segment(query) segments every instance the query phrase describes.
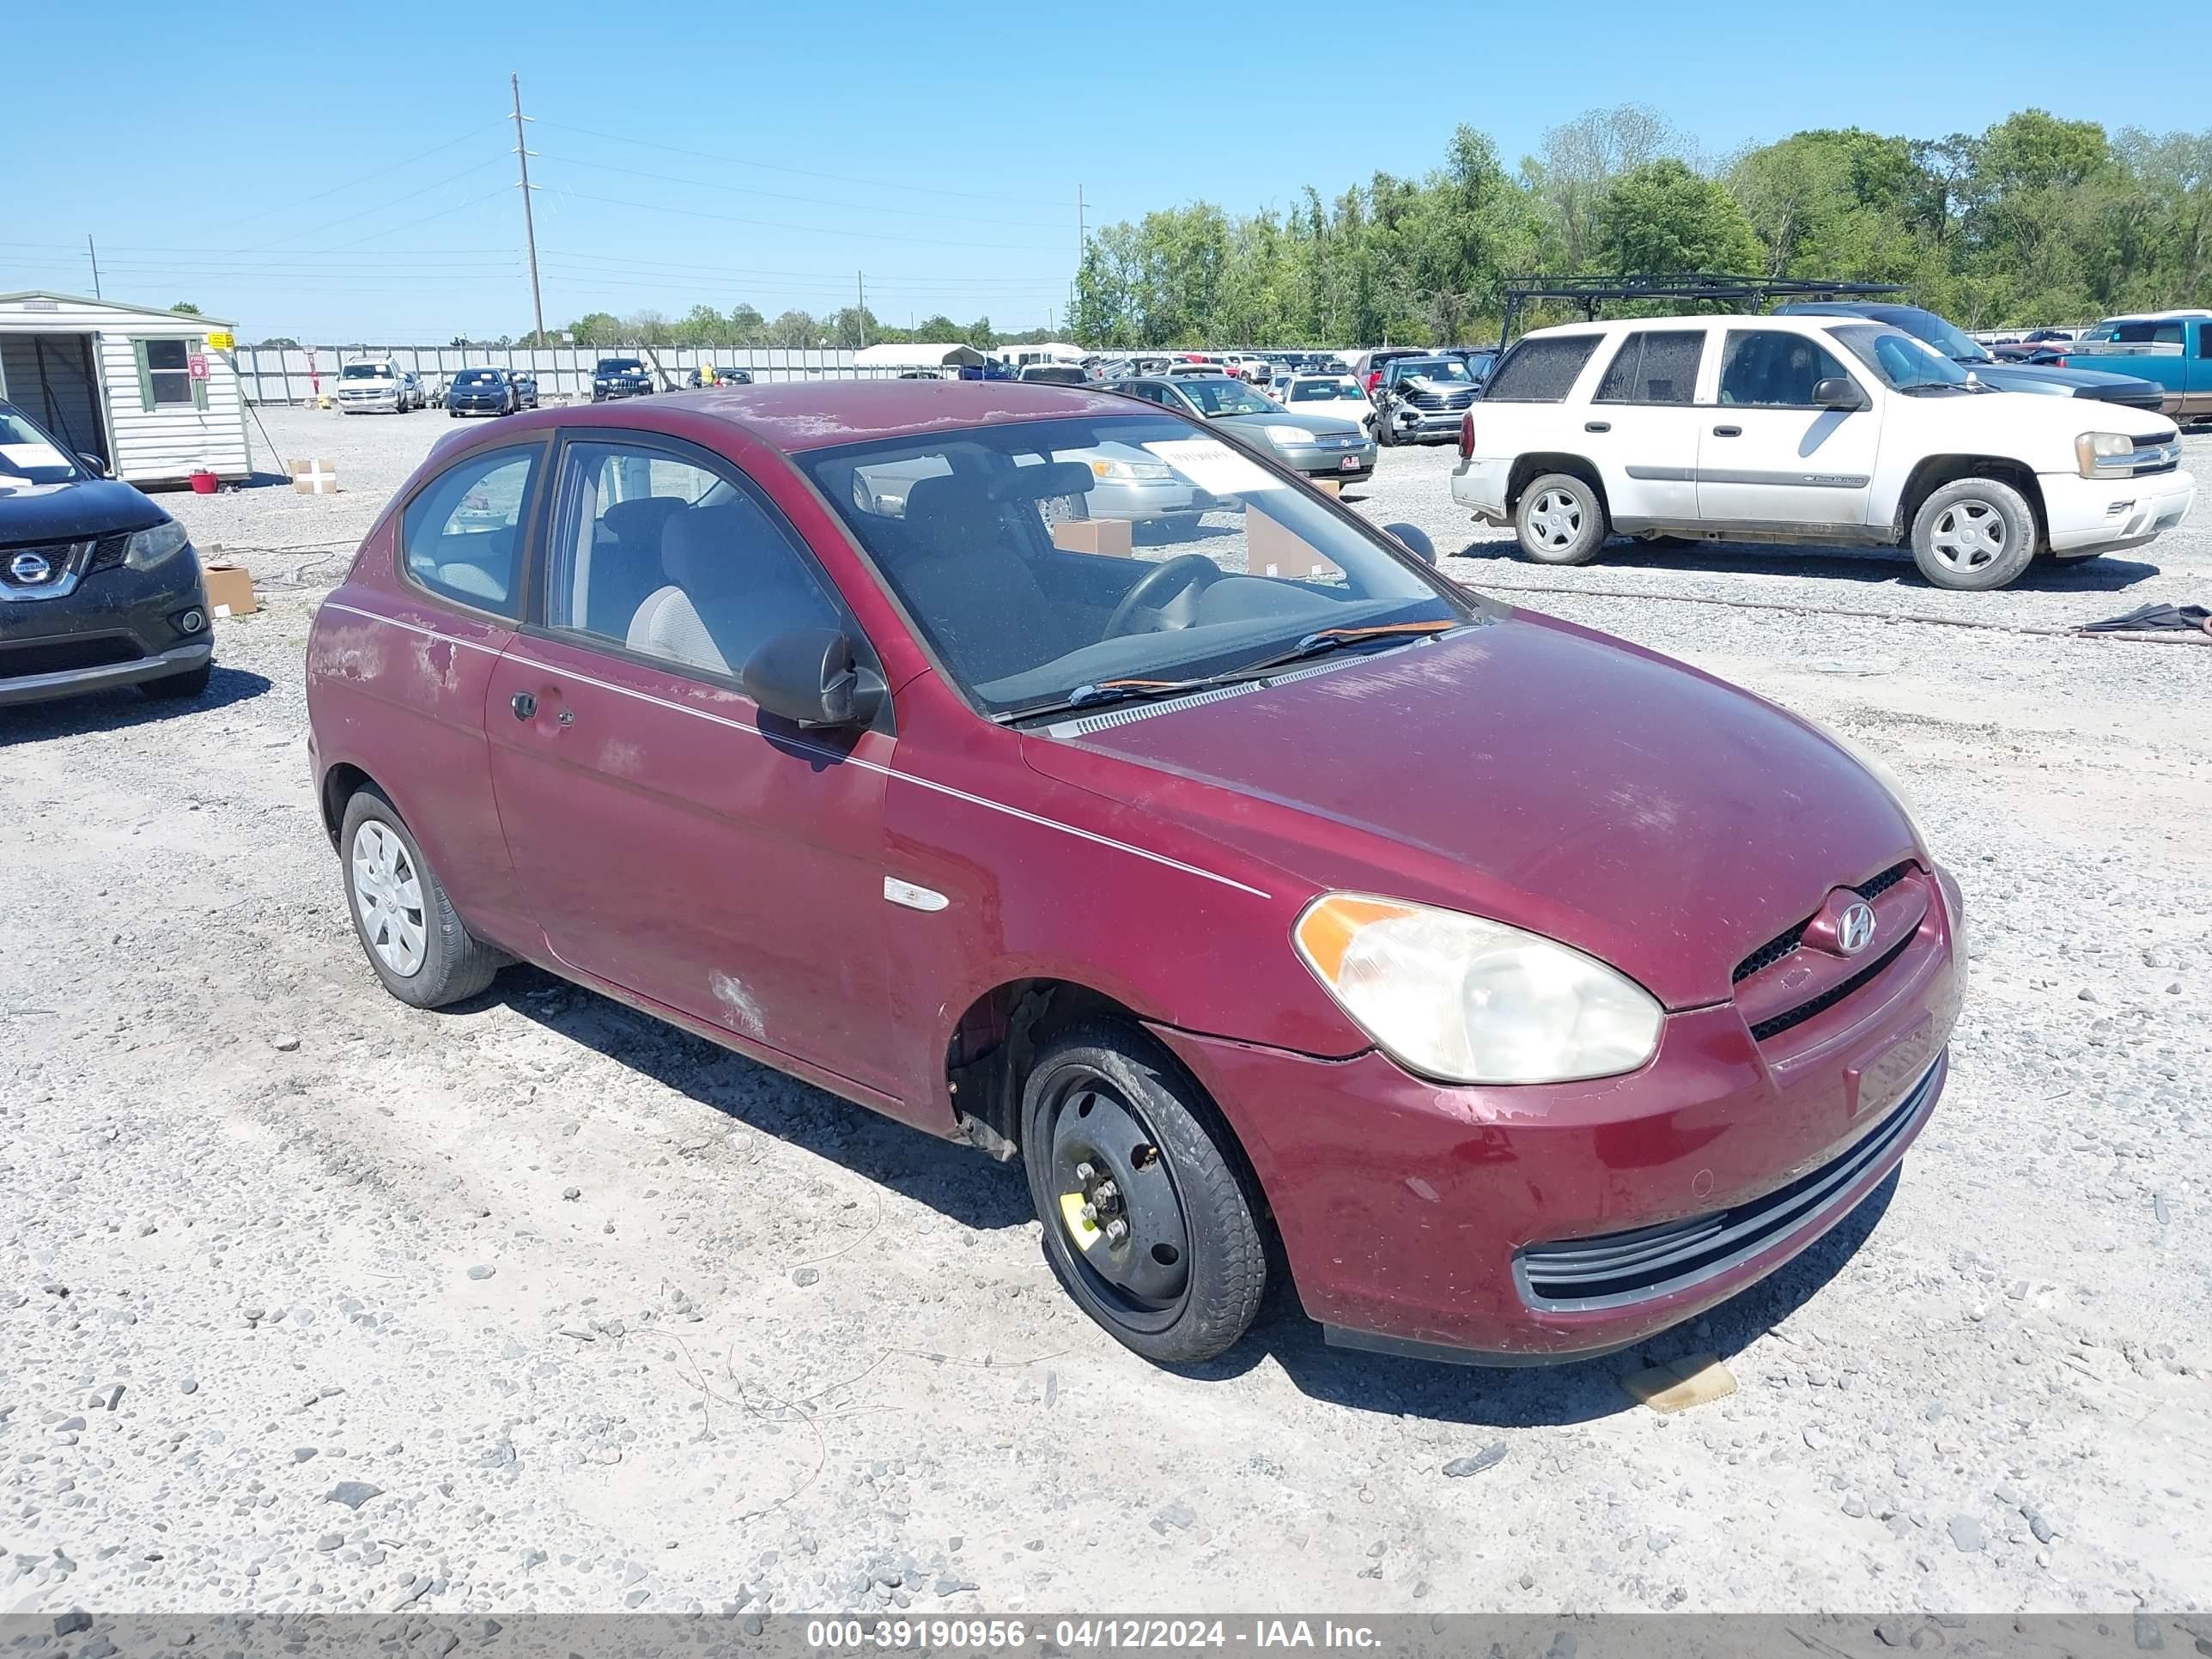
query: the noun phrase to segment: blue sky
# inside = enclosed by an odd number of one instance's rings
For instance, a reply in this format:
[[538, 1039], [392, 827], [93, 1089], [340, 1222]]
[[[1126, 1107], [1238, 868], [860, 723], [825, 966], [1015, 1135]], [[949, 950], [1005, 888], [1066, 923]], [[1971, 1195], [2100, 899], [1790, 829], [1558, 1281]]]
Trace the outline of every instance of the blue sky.
[[2080, 11], [2042, 3], [1859, 6], [1846, 18], [1774, 5], [1588, 3], [1571, 9], [1438, 3], [1018, 4], [611, 6], [565, 0], [192, 8], [128, 3], [18, 9], [8, 24], [10, 58], [56, 70], [10, 76], [8, 210], [0, 218], [0, 287], [90, 291], [84, 237], [96, 237], [108, 295], [234, 317], [249, 340], [276, 332], [333, 343], [520, 332], [531, 325], [507, 76], [522, 75], [549, 327], [591, 310], [684, 312], [697, 301], [826, 312], [850, 301], [863, 270], [872, 307], [896, 324], [939, 310], [1013, 329], [1042, 323], [1065, 298], [1076, 254], [1079, 185], [1093, 225], [1199, 198], [1238, 210], [1291, 202], [1307, 181], [1331, 194], [1377, 170], [1417, 173], [1437, 163], [1456, 123], [1487, 130], [1510, 166], [1551, 126], [1595, 105], [1649, 103], [1717, 154], [1808, 126], [1853, 125], [1918, 137], [1976, 130], [2021, 106], [2157, 131], [2207, 124], [2201, 75], [2136, 60], [2124, 73], [2079, 68]]

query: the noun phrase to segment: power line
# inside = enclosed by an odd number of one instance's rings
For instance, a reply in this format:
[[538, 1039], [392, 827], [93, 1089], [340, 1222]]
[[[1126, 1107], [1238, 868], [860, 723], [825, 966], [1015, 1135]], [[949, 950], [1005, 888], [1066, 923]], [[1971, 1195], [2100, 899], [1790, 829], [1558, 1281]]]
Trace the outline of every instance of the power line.
[[894, 235], [860, 230], [846, 230], [715, 214], [702, 210], [638, 201], [609, 198], [569, 190], [560, 190], [557, 194], [569, 198], [753, 227], [781, 229], [807, 234], [835, 236], [878, 242], [899, 242], [919, 246], [1018, 252], [1036, 252], [1042, 244], [997, 244]]
[[542, 119], [542, 126], [614, 142], [738, 166], [864, 186], [1015, 204], [1060, 207], [1065, 204], [1050, 200], [955, 190], [936, 185], [893, 182], [811, 170], [731, 155], [654, 143]]
[[443, 187], [498, 163], [498, 158], [495, 156], [447, 177], [376, 205], [308, 229], [287, 233], [262, 252], [285, 252], [281, 244], [302, 237], [313, 236], [376, 214]]
[[931, 208], [908, 208], [830, 200], [813, 196], [758, 190], [718, 182], [617, 166], [547, 152], [543, 159], [573, 166], [686, 186], [797, 203], [851, 212], [886, 213], [933, 219], [945, 222], [979, 223], [1024, 228], [1042, 228], [1037, 221], [945, 213]]
[[472, 128], [458, 137], [416, 155], [344, 183], [306, 196], [289, 198], [276, 204], [234, 220], [216, 228], [228, 229], [348, 191], [447, 150], [500, 124], [497, 120]]

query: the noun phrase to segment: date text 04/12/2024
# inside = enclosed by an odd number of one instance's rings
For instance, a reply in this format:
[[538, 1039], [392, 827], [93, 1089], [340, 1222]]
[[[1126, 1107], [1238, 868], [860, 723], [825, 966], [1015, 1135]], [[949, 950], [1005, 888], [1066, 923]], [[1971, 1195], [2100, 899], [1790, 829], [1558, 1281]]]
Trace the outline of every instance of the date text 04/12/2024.
[[1018, 1620], [867, 1620], [849, 1618], [809, 1620], [805, 1635], [807, 1647], [823, 1650], [1021, 1650], [1033, 1645], [1062, 1650], [1253, 1649], [1321, 1648], [1360, 1650], [1377, 1646], [1380, 1639], [1370, 1626], [1296, 1619], [1249, 1619], [1075, 1618], [1054, 1620], [1049, 1626]]

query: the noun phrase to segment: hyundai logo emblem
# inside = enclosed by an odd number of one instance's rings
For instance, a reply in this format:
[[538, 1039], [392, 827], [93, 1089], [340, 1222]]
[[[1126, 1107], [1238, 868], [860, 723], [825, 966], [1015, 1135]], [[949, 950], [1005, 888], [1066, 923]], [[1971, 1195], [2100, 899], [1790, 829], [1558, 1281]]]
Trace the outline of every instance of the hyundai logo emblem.
[[24, 551], [15, 555], [9, 566], [10, 576], [16, 582], [27, 586], [41, 584], [46, 581], [52, 574], [52, 566], [43, 555], [32, 551]]
[[1858, 955], [1872, 942], [1876, 927], [1875, 916], [1870, 907], [1863, 902], [1852, 902], [1838, 915], [1836, 927], [1837, 945], [1841, 953], [1848, 957]]

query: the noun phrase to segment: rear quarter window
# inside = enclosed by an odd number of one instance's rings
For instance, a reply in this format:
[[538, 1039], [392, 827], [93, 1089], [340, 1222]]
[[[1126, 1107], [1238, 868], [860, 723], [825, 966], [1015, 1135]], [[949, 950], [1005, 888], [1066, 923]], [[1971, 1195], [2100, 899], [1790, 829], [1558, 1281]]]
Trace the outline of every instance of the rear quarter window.
[[1482, 396], [1486, 402], [1562, 402], [1567, 397], [1602, 337], [1593, 334], [1524, 339], [1512, 348], [1491, 376]]

